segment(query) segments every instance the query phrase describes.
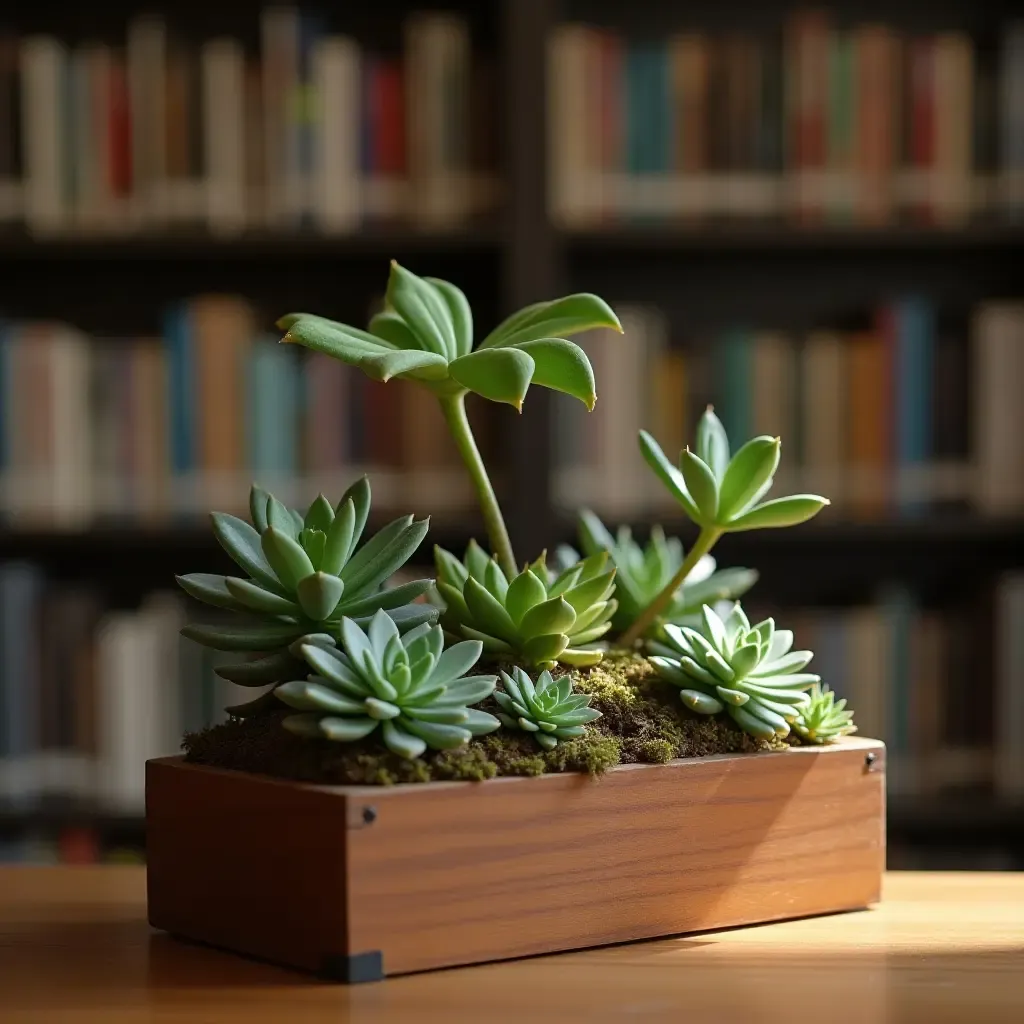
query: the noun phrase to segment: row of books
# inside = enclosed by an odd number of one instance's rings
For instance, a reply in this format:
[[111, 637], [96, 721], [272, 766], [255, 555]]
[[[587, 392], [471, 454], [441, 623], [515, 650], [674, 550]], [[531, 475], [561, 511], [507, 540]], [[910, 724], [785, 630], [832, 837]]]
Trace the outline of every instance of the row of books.
[[241, 39], [218, 37], [195, 42], [169, 30], [162, 16], [141, 15], [128, 22], [124, 46], [88, 41], [71, 46], [51, 35], [0, 35], [0, 222], [22, 222], [35, 233], [109, 233], [201, 226], [223, 235], [254, 229], [285, 231], [309, 227], [332, 233], [356, 230], [366, 220], [403, 218], [433, 229], [451, 227], [495, 202], [494, 69], [472, 53], [468, 25], [455, 15], [412, 13], [394, 40], [394, 53], [366, 53], [355, 39], [327, 31], [321, 19], [291, 7], [273, 7], [259, 17], [259, 54], [248, 53]]
[[732, 438], [739, 441], [761, 433], [783, 438], [777, 493], [807, 491], [828, 495], [836, 506], [827, 513], [865, 519], [917, 513], [943, 505], [995, 516], [1018, 514], [1024, 509], [1024, 410], [1018, 390], [1024, 375], [1024, 303], [988, 302], [975, 309], [969, 327], [944, 321], [932, 303], [915, 296], [880, 306], [855, 329], [818, 329], [799, 336], [780, 331], [734, 327], [714, 336], [674, 339], [667, 315], [652, 306], [621, 310], [626, 340], [599, 331], [585, 341], [599, 382], [599, 402], [590, 416], [566, 403], [557, 405], [555, 501], [568, 510], [582, 503], [619, 517], [641, 517], [671, 509], [671, 499], [636, 454], [636, 427], [651, 431], [673, 459], [694, 436], [695, 423], [708, 402], [715, 406]]
[[298, 505], [320, 490], [339, 493], [362, 467], [373, 472], [376, 508], [429, 509], [437, 513], [465, 508], [472, 497], [436, 401], [426, 390], [401, 381], [379, 384], [332, 358], [279, 344], [280, 334], [261, 334], [257, 315], [248, 302], [235, 296], [208, 295], [177, 304], [166, 313], [162, 337], [104, 340], [56, 323], [9, 323], [0, 328], [0, 510], [23, 524], [81, 525], [96, 517], [132, 516], [144, 519], [194, 513], [212, 507], [231, 509], [243, 502], [253, 478]]
[[924, 223], [958, 224], [975, 214], [995, 212], [1019, 216], [1024, 207], [1024, 22], [1004, 26], [996, 55], [983, 50], [962, 31], [913, 36], [877, 22], [837, 30], [821, 10], [794, 13], [777, 39], [738, 33], [716, 36], [686, 31], [657, 42], [628, 40], [613, 30], [568, 23], [554, 30], [549, 47], [549, 171], [552, 215], [565, 227], [580, 229], [616, 218], [791, 215], [806, 223], [848, 222], [880, 226], [904, 214]]
[[883, 739], [887, 745], [887, 786], [890, 797], [928, 797], [960, 791], [987, 792], [1011, 804], [1024, 798], [1024, 574], [1017, 572], [1002, 576], [991, 595], [978, 604], [937, 609], [922, 607], [905, 587], [887, 589], [872, 606], [837, 610], [810, 609], [782, 612], [779, 617], [794, 629], [798, 646], [815, 651], [811, 668], [853, 707], [860, 735]]

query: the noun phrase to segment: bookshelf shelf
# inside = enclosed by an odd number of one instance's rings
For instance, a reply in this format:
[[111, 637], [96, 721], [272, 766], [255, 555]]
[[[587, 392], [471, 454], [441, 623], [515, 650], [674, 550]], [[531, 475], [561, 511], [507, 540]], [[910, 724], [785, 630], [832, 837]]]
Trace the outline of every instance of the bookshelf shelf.
[[499, 254], [502, 236], [497, 222], [454, 231], [434, 232], [397, 227], [335, 235], [308, 233], [278, 234], [263, 232], [231, 236], [219, 236], [202, 233], [139, 234], [120, 236], [76, 236], [37, 238], [24, 235], [0, 236], [0, 261], [54, 262], [137, 259], [155, 262], [181, 260], [237, 261], [247, 263], [302, 259], [385, 259], [413, 254], [482, 256]]
[[939, 250], [949, 254], [966, 256], [979, 250], [1005, 250], [1024, 249], [1024, 225], [983, 224], [953, 228], [905, 226], [877, 228], [837, 226], [814, 228], [802, 228], [781, 221], [754, 223], [721, 223], [689, 226], [682, 224], [625, 224], [608, 226], [593, 230], [563, 231], [558, 234], [569, 255], [582, 251], [617, 256], [635, 251], [664, 253], [747, 252], [797, 253], [816, 252], [825, 253], [851, 251], [869, 253], [875, 251], [912, 252]]

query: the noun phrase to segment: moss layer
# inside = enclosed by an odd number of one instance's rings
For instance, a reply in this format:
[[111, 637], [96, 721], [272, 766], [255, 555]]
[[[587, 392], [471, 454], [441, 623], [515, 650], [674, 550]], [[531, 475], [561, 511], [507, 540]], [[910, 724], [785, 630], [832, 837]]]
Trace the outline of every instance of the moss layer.
[[[660, 681], [649, 663], [636, 655], [612, 654], [596, 668], [571, 672], [575, 689], [593, 695], [592, 706], [603, 712], [582, 737], [563, 742], [551, 751], [543, 751], [529, 735], [502, 729], [455, 751], [429, 751], [411, 762], [390, 753], [375, 734], [357, 743], [343, 744], [294, 736], [279, 724], [290, 711], [272, 711], [247, 719], [237, 719], [185, 736], [183, 743], [187, 759], [197, 763], [303, 781], [333, 784], [386, 784], [448, 780], [480, 780], [507, 775], [538, 775], [548, 772], [578, 771], [597, 775], [620, 763], [663, 763], [674, 758], [757, 751], [771, 746], [744, 733], [726, 716], [696, 716], [679, 701], [677, 691]], [[494, 710], [493, 702], [484, 702], [480, 708]]]

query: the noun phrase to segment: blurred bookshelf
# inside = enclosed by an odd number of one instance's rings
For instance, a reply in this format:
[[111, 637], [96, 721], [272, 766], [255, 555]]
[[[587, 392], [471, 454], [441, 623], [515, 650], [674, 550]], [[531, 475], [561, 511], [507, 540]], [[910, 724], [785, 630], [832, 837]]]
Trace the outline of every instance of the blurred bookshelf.
[[[819, 524], [723, 539], [721, 564], [757, 564], [762, 576], [750, 600], [800, 623], [825, 665], [855, 692], [905, 768], [893, 786], [888, 822], [893, 866], [1024, 866], [1024, 578], [1024, 414], [1015, 395], [1024, 373], [1024, 24], [1012, 2], [952, 0], [936, 5], [845, 0], [806, 11], [784, 2], [668, 5], [649, 0], [496, 0], [430, 5], [386, 0], [369, 8], [119, 0], [93, 15], [43, 0], [0, 20], [0, 628], [50, 640], [54, 603], [77, 639], [57, 648], [89, 666], [58, 683], [46, 655], [32, 751], [15, 734], [8, 693], [0, 755], [27, 757], [38, 799], [25, 803], [16, 771], [0, 772], [0, 859], [137, 857], [144, 846], [138, 774], [118, 783], [121, 767], [175, 747], [174, 731], [212, 721], [228, 698], [192, 650], [172, 643], [182, 607], [169, 597], [173, 572], [228, 568], [205, 525], [205, 509], [239, 510], [251, 477], [297, 501], [370, 472], [376, 525], [408, 510], [433, 516], [428, 540], [459, 551], [482, 526], [434, 410], [410, 385], [375, 386], [325, 358], [277, 349], [274, 317], [298, 308], [361, 324], [380, 300], [389, 258], [464, 288], [482, 328], [517, 306], [574, 290], [597, 291], [623, 311], [627, 338], [588, 337], [601, 399], [590, 419], [567, 398], [531, 389], [523, 416], [475, 403], [475, 415], [520, 554], [575, 539], [571, 508], [583, 504], [642, 535], [657, 520], [689, 541], [693, 531], [653, 488], [635, 448], [636, 427], [650, 428], [668, 449], [686, 442], [702, 404], [712, 400], [735, 431], [781, 433], [791, 478], [778, 484], [837, 496]], [[124, 736], [104, 700], [158, 701], [161, 685], [179, 701], [167, 724]], [[868, 695], [841, 654], [868, 637], [889, 652]], [[172, 667], [131, 696], [130, 681], [157, 649]], [[904, 716], [930, 704], [922, 734], [900, 733]], [[0, 657], [0, 698], [25, 653]], [[21, 587], [35, 596], [34, 618], [10, 613]], [[250, 428], [261, 417], [285, 426], [267, 437]], [[737, 413], [756, 390], [750, 422]], [[67, 698], [80, 717], [54, 711]], [[965, 690], [984, 705], [968, 714]], [[965, 661], [963, 642], [985, 656]]]

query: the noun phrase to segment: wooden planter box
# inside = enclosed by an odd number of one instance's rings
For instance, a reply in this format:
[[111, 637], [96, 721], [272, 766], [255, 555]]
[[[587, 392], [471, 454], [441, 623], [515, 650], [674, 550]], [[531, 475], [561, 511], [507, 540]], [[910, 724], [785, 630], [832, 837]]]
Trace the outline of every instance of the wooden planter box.
[[878, 900], [885, 857], [884, 746], [874, 740], [848, 739], [832, 747], [622, 766], [595, 780], [579, 774], [381, 787], [338, 787], [303, 784], [189, 764], [179, 757], [153, 760], [146, 766], [149, 921], [154, 927], [194, 940], [352, 983], [388, 975], [860, 908]]

